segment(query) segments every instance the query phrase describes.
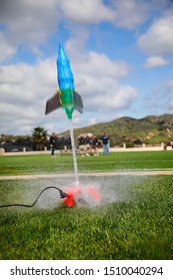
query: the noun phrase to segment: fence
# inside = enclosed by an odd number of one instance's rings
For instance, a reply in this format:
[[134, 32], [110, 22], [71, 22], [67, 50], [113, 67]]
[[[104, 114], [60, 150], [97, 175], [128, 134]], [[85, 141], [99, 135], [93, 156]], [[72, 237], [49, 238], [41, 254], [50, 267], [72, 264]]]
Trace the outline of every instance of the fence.
[[[165, 149], [164, 143], [162, 143], [159, 145], [146, 145], [144, 142], [141, 146], [128, 148], [124, 142], [123, 147], [110, 147], [110, 152], [120, 152], [145, 151], [160, 151]], [[27, 155], [46, 154], [50, 154], [50, 151], [45, 147], [44, 151], [26, 151], [25, 147], [24, 146], [23, 151], [19, 152], [5, 152], [5, 150], [4, 148], [0, 148], [0, 156], [15, 155]], [[67, 150], [65, 146], [64, 150], [58, 151], [59, 154], [64, 154], [71, 153], [71, 150]], [[172, 147], [167, 145], [166, 150], [172, 150]], [[98, 151], [101, 152], [102, 152], [102, 148], [99, 148]], [[78, 153], [78, 150], [77, 151]]]

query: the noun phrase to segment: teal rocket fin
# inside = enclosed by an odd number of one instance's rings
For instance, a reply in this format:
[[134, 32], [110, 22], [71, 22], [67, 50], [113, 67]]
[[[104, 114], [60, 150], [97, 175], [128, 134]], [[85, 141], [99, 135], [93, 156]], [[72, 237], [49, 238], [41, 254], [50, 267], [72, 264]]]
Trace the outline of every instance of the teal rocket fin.
[[59, 91], [57, 91], [55, 95], [54, 93], [54, 96], [47, 100], [46, 103], [45, 113], [46, 115], [57, 109], [61, 107], [60, 97], [59, 95]]
[[83, 103], [81, 96], [74, 90], [73, 92], [73, 96], [74, 104], [75, 109], [81, 113], [83, 113], [83, 106], [84, 108]]

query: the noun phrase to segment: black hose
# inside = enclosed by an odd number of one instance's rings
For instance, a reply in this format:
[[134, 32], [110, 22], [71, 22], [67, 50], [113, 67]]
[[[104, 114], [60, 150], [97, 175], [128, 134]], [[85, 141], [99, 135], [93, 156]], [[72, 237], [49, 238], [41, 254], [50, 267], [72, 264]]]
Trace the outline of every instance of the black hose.
[[66, 193], [65, 193], [60, 189], [57, 187], [53, 186], [49, 186], [42, 190], [36, 199], [33, 204], [29, 205], [25, 204], [20, 204], [16, 203], [12, 204], [0, 205], [0, 208], [11, 207], [16, 206], [29, 207], [33, 207], [35, 205], [42, 194], [42, 193], [48, 189], [54, 189], [58, 190], [60, 194], [60, 198], [63, 198], [67, 196]]

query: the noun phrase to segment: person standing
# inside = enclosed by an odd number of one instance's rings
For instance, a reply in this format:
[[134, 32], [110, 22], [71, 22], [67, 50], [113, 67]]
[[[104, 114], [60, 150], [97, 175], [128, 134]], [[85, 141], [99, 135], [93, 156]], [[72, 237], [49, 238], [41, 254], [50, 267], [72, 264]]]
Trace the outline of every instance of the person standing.
[[52, 133], [51, 137], [50, 138], [50, 143], [51, 157], [55, 157], [54, 152], [55, 152], [56, 144], [56, 140], [55, 133]]
[[104, 155], [108, 155], [109, 153], [109, 137], [106, 132], [107, 131], [104, 131], [103, 136], [102, 135], [101, 140], [103, 148], [103, 153]]

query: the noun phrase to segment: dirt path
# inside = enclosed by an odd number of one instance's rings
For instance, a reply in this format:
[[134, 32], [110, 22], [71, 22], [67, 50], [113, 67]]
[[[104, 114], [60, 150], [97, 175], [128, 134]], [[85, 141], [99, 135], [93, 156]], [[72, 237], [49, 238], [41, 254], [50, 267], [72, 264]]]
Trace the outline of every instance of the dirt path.
[[[111, 176], [136, 176], [163, 175], [173, 175], [173, 170], [168, 171], [164, 170], [151, 170], [143, 171], [139, 170], [141, 171], [129, 171], [101, 172], [90, 172], [92, 173], [87, 172], [83, 173], [79, 173], [79, 177], [84, 177], [82, 176], [88, 177], [92, 176], [96, 177]], [[5, 176], [0, 176], [0, 180], [18, 180], [37, 179], [56, 178], [75, 177], [75, 174], [69, 173], [65, 173], [67, 174], [41, 174], [23, 175], [12, 175], [8, 176], [4, 175]]]

